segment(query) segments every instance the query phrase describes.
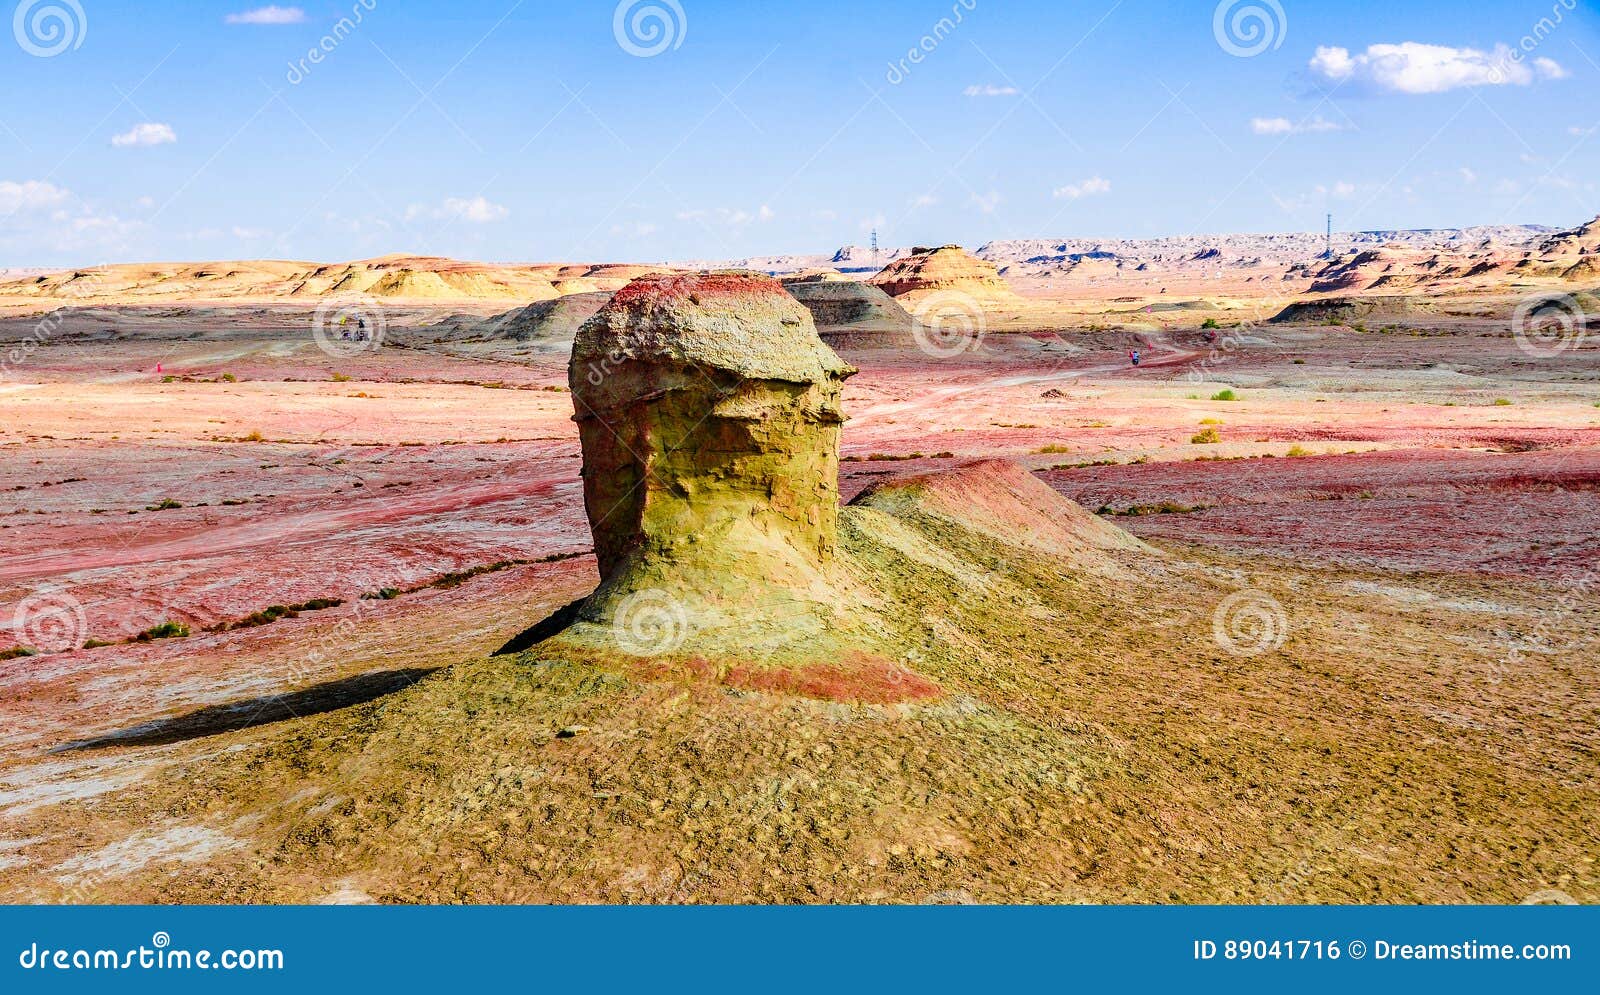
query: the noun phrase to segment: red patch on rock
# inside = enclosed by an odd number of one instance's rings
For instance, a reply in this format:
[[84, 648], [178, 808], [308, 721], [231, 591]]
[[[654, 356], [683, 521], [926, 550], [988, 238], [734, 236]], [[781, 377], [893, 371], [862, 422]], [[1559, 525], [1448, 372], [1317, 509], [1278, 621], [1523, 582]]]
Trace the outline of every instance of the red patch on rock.
[[937, 682], [892, 661], [858, 652], [851, 654], [838, 663], [814, 663], [791, 667], [764, 667], [737, 663], [720, 674], [718, 666], [700, 657], [669, 662], [653, 661], [635, 671], [646, 680], [662, 680], [676, 677], [711, 681], [742, 690], [794, 695], [822, 700], [871, 704], [889, 704], [936, 699], [944, 695], [944, 690]]
[[679, 303], [693, 298], [699, 300], [721, 297], [736, 297], [787, 296], [786, 292], [776, 279], [757, 273], [703, 273], [699, 274], [656, 274], [636, 279], [617, 292], [611, 300], [611, 307], [624, 307], [639, 303]]

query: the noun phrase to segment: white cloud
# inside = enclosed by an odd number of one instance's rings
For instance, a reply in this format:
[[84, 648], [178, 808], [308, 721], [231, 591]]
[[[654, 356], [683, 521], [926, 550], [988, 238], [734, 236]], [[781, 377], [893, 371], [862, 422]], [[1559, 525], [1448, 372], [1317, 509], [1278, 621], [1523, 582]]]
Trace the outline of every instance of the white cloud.
[[1459, 168], [1459, 172], [1464, 183], [1470, 185], [1476, 183], [1478, 177], [1476, 173], [1468, 167], [1463, 166]]
[[126, 250], [128, 238], [141, 226], [120, 219], [116, 215], [102, 214], [68, 190], [46, 181], [34, 180], [16, 181], [0, 180], [0, 249], [33, 254], [48, 252], [63, 253], [116, 252]]
[[933, 206], [938, 203], [938, 198], [934, 195], [930, 193], [924, 193], [914, 198], [911, 202], [912, 208], [924, 208]]
[[225, 17], [225, 23], [232, 24], [263, 25], [287, 25], [303, 23], [306, 18], [304, 10], [298, 7], [280, 7], [273, 4], [241, 12], [230, 14]]
[[459, 220], [477, 224], [491, 223], [503, 220], [509, 215], [509, 210], [502, 205], [492, 203], [481, 195], [470, 199], [447, 198], [441, 204], [433, 206], [415, 204], [408, 206], [405, 217], [408, 222], [421, 219], [444, 220]]
[[1571, 73], [1558, 63], [1551, 59], [1539, 56], [1534, 62], [1536, 72], [1544, 78], [1557, 80], [1569, 78]]
[[985, 84], [981, 85], [972, 85], [965, 88], [962, 93], [968, 97], [998, 97], [1018, 95], [1020, 91], [1014, 86], [1000, 86], [993, 84]]
[[1537, 79], [1562, 79], [1569, 74], [1559, 63], [1547, 58], [1534, 59], [1531, 68], [1516, 51], [1501, 43], [1491, 53], [1476, 49], [1407, 42], [1396, 44], [1375, 44], [1356, 54], [1338, 46], [1319, 46], [1309, 64], [1310, 73], [1328, 82], [1364, 85], [1377, 90], [1409, 94], [1435, 94], [1466, 87], [1509, 85], [1528, 86]]
[[1076, 200], [1088, 196], [1104, 195], [1111, 191], [1111, 182], [1099, 176], [1094, 176], [1079, 183], [1066, 185], [1055, 189], [1052, 196], [1056, 199]]
[[231, 233], [234, 238], [240, 240], [259, 240], [271, 237], [273, 233], [269, 230], [256, 228], [250, 228], [239, 226], [232, 226]]
[[171, 126], [163, 123], [147, 122], [138, 124], [125, 133], [118, 134], [112, 137], [111, 144], [117, 147], [148, 147], [177, 142], [177, 137]]
[[968, 201], [986, 215], [994, 212], [1003, 198], [999, 192], [992, 190], [982, 195], [972, 193]]
[[1575, 125], [1567, 129], [1568, 134], [1574, 137], [1585, 137], [1594, 134], [1600, 126], [1589, 126], [1587, 127]]
[[6, 180], [0, 182], [0, 212], [7, 215], [58, 207], [66, 203], [71, 197], [71, 192], [45, 181], [30, 180], [19, 182]]
[[1345, 126], [1325, 119], [1319, 116], [1306, 120], [1295, 122], [1283, 117], [1273, 118], [1253, 118], [1251, 122], [1252, 131], [1258, 135], [1286, 135], [1335, 132], [1346, 130]]
[[152, 197], [147, 195], [140, 197], [134, 202], [135, 206], [144, 209], [149, 209], [156, 206], [156, 200]]

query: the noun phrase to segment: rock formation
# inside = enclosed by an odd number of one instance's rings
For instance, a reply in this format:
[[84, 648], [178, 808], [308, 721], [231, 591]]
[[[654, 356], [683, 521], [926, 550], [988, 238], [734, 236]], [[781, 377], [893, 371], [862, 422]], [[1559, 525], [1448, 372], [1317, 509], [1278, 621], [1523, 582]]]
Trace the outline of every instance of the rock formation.
[[582, 488], [601, 582], [592, 594], [549, 617], [503, 647], [508, 654], [537, 646], [542, 658], [577, 657], [608, 667], [648, 660], [649, 672], [715, 679], [734, 686], [855, 700], [921, 701], [943, 694], [937, 680], [906, 665], [926, 651], [925, 613], [918, 600], [897, 594], [898, 578], [932, 565], [963, 590], [992, 593], [997, 578], [944, 545], [952, 540], [982, 550], [987, 564], [999, 548], [1064, 566], [1097, 571], [1120, 554], [1145, 554], [1142, 544], [1066, 501], [1019, 466], [984, 462], [873, 489], [841, 510], [838, 487], [842, 384], [854, 371], [821, 341], [809, 313], [772, 278], [746, 271], [646, 276], [629, 284], [578, 331], [568, 372], [583, 453]]
[[976, 258], [957, 245], [947, 245], [937, 248], [916, 247], [910, 256], [891, 262], [869, 282], [893, 297], [915, 301], [937, 292], [954, 292], [967, 295], [979, 301], [1010, 301], [1016, 296], [1007, 283], [1000, 277], [994, 264]]
[[601, 581], [594, 594], [523, 636], [510, 650], [559, 632], [563, 645], [655, 656], [689, 653], [741, 661], [768, 658], [780, 649], [793, 654], [835, 653], [851, 639], [835, 561], [839, 514], [838, 471], [842, 382], [855, 371], [821, 341], [809, 313], [771, 277], [740, 271], [645, 276], [627, 285], [578, 331], [568, 374], [583, 453], [583, 487]]
[[835, 533], [841, 384], [854, 371], [820, 341], [808, 313], [772, 279], [746, 272], [641, 278], [628, 285], [578, 332], [569, 372], [584, 456], [585, 498], [603, 581], [648, 562], [685, 570], [723, 567], [731, 555], [766, 553], [820, 567], [831, 556]]
[[[784, 279], [784, 286], [793, 297], [806, 307], [821, 332], [831, 339], [841, 333], [890, 333], [907, 342], [914, 323], [910, 314], [893, 298], [878, 288], [867, 284], [835, 278], [816, 278]], [[858, 344], [852, 337], [851, 344]]]

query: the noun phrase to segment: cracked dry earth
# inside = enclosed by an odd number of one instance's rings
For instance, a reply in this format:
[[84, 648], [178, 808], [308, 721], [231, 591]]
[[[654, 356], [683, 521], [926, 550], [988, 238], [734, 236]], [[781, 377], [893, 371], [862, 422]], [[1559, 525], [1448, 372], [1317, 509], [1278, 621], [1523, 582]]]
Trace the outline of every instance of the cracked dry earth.
[[[1600, 430], [1593, 347], [1554, 367], [1529, 366], [1505, 337], [1373, 335], [1320, 327], [1273, 329], [1194, 383], [1195, 342], [1174, 334], [1166, 362], [1120, 368], [1121, 341], [1085, 333], [1065, 358], [1025, 336], [993, 336], [982, 353], [940, 362], [910, 352], [845, 354], [863, 372], [846, 386], [842, 491], [975, 457], [1005, 456], [1156, 549], [1107, 554], [1103, 570], [1079, 570], [954, 518], [908, 511], [888, 530], [846, 515], [840, 541], [890, 600], [907, 667], [942, 689], [934, 699], [865, 705], [837, 687], [790, 694], [740, 687], [720, 668], [574, 652], [489, 657], [509, 636], [590, 590], [596, 580], [577, 482], [577, 446], [561, 359], [515, 363], [405, 349], [338, 364], [285, 330], [38, 352], [27, 383], [2, 387], [0, 618], [40, 593], [69, 594], [84, 607], [83, 634], [115, 644], [0, 661], [0, 895], [9, 901], [946, 902], [1513, 902], [1552, 887], [1584, 902], [1600, 900], [1600, 685], [1594, 672], [1600, 609], [1586, 570], [1596, 561], [1595, 456]], [[319, 597], [342, 603], [243, 628], [204, 630]], [[189, 637], [118, 643], [168, 618], [190, 625]], [[158, 354], [191, 383], [149, 374]], [[1209, 419], [1221, 442], [1191, 442]]]

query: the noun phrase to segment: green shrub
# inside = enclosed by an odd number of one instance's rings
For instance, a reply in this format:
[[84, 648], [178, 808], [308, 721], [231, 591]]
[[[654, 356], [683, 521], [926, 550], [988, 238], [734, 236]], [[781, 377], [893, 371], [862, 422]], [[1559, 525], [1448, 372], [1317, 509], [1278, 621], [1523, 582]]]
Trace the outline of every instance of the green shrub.
[[137, 642], [149, 642], [162, 639], [173, 638], [182, 638], [190, 636], [190, 627], [185, 623], [168, 620], [160, 623], [138, 634], [133, 640]]
[[1211, 401], [1234, 401], [1238, 399], [1238, 395], [1231, 389], [1224, 389], [1211, 396]]
[[1208, 427], [1191, 437], [1191, 444], [1214, 444], [1222, 441], [1219, 433], [1215, 427]]

